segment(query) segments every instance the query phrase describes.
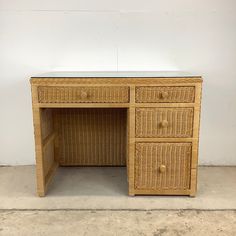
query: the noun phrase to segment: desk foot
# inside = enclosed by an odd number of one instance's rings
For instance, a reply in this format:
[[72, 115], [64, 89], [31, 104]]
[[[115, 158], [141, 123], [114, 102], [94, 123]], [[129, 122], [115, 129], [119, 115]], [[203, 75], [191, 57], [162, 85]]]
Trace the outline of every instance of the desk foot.
[[192, 191], [194, 192], [191, 192], [189, 196], [192, 198], [196, 197], [196, 191]]
[[45, 197], [46, 193], [44, 192], [37, 192], [38, 196], [41, 197]]
[[135, 195], [134, 191], [129, 191], [128, 195], [132, 197], [136, 196]]

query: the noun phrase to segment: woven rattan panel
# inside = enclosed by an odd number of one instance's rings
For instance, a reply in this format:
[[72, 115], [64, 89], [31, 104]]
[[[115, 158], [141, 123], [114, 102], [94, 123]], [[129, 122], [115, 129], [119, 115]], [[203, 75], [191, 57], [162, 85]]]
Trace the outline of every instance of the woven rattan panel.
[[60, 165], [71, 165], [94, 166], [122, 166], [126, 165], [127, 127], [126, 129], [127, 123], [126, 119], [127, 113], [126, 109], [122, 109], [118, 108], [114, 109], [93, 108], [73, 109], [55, 109], [54, 117], [55, 119], [56, 129], [59, 135], [59, 161]]
[[51, 167], [54, 162], [54, 146], [52, 142], [49, 146], [48, 144], [47, 146], [44, 150], [44, 157], [43, 161], [44, 169], [44, 175], [46, 176], [50, 170]]
[[44, 139], [50, 135], [53, 131], [53, 126], [52, 111], [51, 109], [42, 109], [41, 111], [42, 127], [42, 139]]
[[162, 103], [167, 103], [171, 102], [180, 103], [189, 103], [194, 102], [195, 92], [195, 88], [193, 87], [187, 87], [181, 86], [177, 87], [153, 86], [145, 86], [143, 87], [136, 87], [136, 102], [141, 103], [146, 103], [144, 102], [151, 103], [159, 102]]
[[[42, 131], [42, 139], [44, 145], [45, 141], [46, 140], [47, 140], [49, 136], [53, 133], [54, 129], [53, 120], [53, 111], [50, 109], [45, 108], [41, 110], [41, 114], [42, 128], [41, 133]], [[54, 143], [49, 143], [44, 147], [43, 151], [44, 153], [43, 162], [44, 172], [44, 176], [46, 176], [50, 170], [51, 167], [54, 162]]]
[[38, 89], [38, 98], [40, 103], [91, 103], [89, 102], [98, 103], [113, 103], [117, 102], [124, 103], [129, 102], [129, 87], [109, 86], [105, 87], [103, 86], [93, 87], [89, 86], [85, 87], [72, 87], [50, 86], [40, 86]]
[[[182, 190], [190, 188], [190, 171], [191, 149], [191, 143], [136, 143], [135, 178], [135, 188], [140, 189], [172, 190]], [[165, 168], [165, 172], [161, 172], [161, 167]]]
[[136, 108], [136, 137], [192, 137], [193, 121], [193, 108]]

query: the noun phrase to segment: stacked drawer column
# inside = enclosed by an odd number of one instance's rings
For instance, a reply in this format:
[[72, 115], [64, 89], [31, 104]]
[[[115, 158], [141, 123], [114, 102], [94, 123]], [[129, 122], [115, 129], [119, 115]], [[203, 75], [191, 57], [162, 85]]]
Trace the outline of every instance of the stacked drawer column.
[[130, 195], [141, 194], [156, 194], [179, 195], [189, 195], [194, 196], [196, 192], [197, 158], [198, 153], [198, 134], [201, 90], [201, 83], [187, 84], [178, 84], [174, 84], [145, 86], [137, 85], [135, 91], [131, 92], [130, 103], [130, 143], [130, 160], [130, 164], [129, 177], [133, 176], [134, 181], [130, 182]]

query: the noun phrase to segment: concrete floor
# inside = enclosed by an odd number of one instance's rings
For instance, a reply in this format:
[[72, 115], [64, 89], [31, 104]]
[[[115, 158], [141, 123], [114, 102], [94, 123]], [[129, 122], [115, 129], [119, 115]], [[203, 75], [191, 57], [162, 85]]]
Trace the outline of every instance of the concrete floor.
[[194, 199], [186, 196], [141, 196], [129, 197], [127, 194], [126, 168], [109, 167], [105, 168], [97, 167], [88, 168], [82, 167], [74, 167], [60, 168], [49, 189], [47, 196], [43, 198], [37, 197], [35, 191], [35, 172], [33, 166], [21, 166], [17, 167], [4, 167], [0, 168], [0, 209], [95, 209], [137, 209], [142, 210], [165, 209], [236, 209], [236, 167], [199, 167], [198, 191], [197, 195]]
[[193, 198], [181, 196], [143, 196], [131, 197], [127, 196], [126, 168], [60, 168], [50, 187], [47, 197], [40, 198], [35, 195], [35, 175], [33, 166], [22, 166], [20, 167], [0, 167], [0, 236], [17, 235], [23, 236], [40, 235], [73, 235], [104, 236], [109, 235], [124, 236], [135, 235], [170, 236], [174, 235], [201, 236], [236, 235], [236, 167], [199, 167], [199, 181], [197, 197]]
[[18, 212], [12, 211], [0, 213], [0, 236], [32, 236], [37, 235], [54, 236], [81, 235], [92, 236], [184, 236], [216, 236], [220, 235], [225, 236], [236, 236], [236, 211], [182, 211], [177, 211], [91, 211], [22, 211]]

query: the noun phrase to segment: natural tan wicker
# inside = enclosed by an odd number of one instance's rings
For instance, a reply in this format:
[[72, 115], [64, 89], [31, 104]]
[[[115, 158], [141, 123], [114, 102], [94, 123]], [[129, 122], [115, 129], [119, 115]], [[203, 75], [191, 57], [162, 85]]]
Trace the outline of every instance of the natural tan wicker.
[[159, 102], [164, 103], [168, 103], [172, 102], [179, 103], [189, 103], [194, 102], [195, 91], [195, 87], [191, 86], [181, 86], [177, 87], [173, 86], [172, 87], [168, 86], [150, 86], [139, 86], [141, 87], [136, 87], [136, 102], [141, 103], [146, 103], [144, 102], [153, 103]]
[[198, 145], [202, 79], [198, 76], [193, 77], [177, 76], [165, 78], [159, 77], [145, 78], [144, 76], [132, 78], [116, 78], [96, 77], [86, 78], [78, 76], [71, 78], [63, 77], [35, 77], [31, 79], [36, 158], [37, 190], [39, 196], [45, 196], [49, 184], [59, 166], [127, 166], [129, 195], [151, 194], [168, 195], [186, 195], [195, 196], [197, 184]]
[[194, 114], [193, 108], [136, 108], [136, 137], [192, 137], [193, 121], [193, 112]]
[[191, 154], [191, 143], [138, 143], [136, 144], [135, 185], [137, 189], [147, 189], [173, 190], [186, 190], [190, 188]]
[[38, 89], [39, 103], [75, 103], [79, 102], [94, 103], [105, 102], [103, 103], [124, 102], [129, 102], [129, 87], [93, 87], [89, 86], [85, 87], [84, 86], [72, 87], [64, 87], [54, 86], [50, 87], [40, 86]]
[[[102, 108], [98, 109], [92, 108], [68, 108], [64, 109], [54, 109], [55, 129], [57, 130], [59, 142], [59, 151], [58, 158], [59, 164], [64, 166], [68, 165], [97, 166], [125, 166], [126, 164], [127, 126], [126, 128], [127, 118], [127, 110], [120, 108], [115, 109], [107, 108], [106, 109]], [[89, 141], [89, 145], [85, 143]]]

